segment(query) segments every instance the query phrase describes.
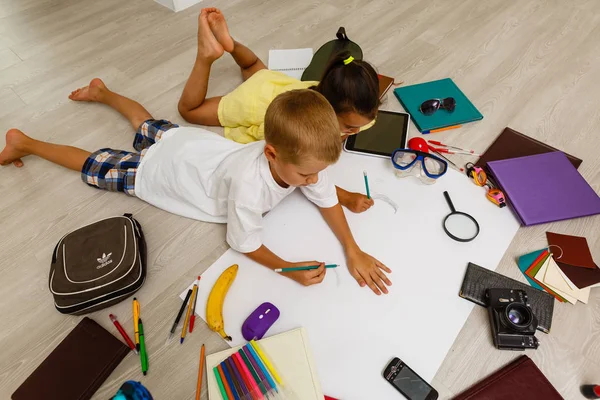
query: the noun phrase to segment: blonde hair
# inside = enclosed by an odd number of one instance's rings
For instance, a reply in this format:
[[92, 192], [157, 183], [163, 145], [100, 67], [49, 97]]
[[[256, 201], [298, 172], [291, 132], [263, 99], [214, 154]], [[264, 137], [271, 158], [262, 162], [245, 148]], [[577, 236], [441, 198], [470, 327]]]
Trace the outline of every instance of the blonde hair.
[[315, 91], [308, 89], [287, 91], [277, 96], [271, 103], [266, 112], [264, 126], [266, 144], [267, 143], [272, 145], [285, 162], [289, 162], [297, 165], [304, 159], [311, 157], [319, 161], [334, 163], [338, 160], [341, 152], [341, 144], [338, 121], [335, 112], [324, 96]]

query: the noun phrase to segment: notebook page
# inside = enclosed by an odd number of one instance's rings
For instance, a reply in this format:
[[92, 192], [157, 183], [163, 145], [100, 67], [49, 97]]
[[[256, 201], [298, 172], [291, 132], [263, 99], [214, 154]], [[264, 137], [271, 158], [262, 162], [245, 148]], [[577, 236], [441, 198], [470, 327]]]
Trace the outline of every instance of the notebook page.
[[269, 51], [269, 56], [268, 67], [270, 70], [282, 72], [289, 76], [297, 79], [301, 79], [302, 74], [311, 61], [313, 56], [313, 48], [302, 48], [300, 49], [273, 49]]

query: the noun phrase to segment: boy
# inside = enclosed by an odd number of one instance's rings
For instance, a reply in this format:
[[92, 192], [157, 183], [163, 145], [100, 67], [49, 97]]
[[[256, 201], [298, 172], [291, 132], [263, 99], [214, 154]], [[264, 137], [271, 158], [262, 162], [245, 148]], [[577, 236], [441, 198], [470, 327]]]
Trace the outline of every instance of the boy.
[[387, 293], [386, 285], [392, 284], [382, 271], [391, 272], [387, 267], [360, 249], [353, 238], [336, 195], [335, 186], [328, 181], [325, 168], [339, 159], [341, 150], [337, 120], [333, 109], [322, 95], [310, 90], [291, 91], [278, 96], [269, 107], [265, 120], [265, 140], [246, 145], [239, 144], [198, 127], [181, 127], [164, 120], [155, 120], [139, 103], [110, 91], [100, 79], [94, 79], [87, 87], [74, 91], [69, 98], [78, 101], [99, 102], [110, 106], [126, 117], [137, 131], [132, 145], [139, 153], [104, 148], [93, 153], [78, 148], [38, 141], [15, 129], [7, 131], [5, 148], [0, 154], [0, 165], [24, 166], [21, 158], [32, 154], [81, 173], [82, 178], [88, 185], [111, 191], [119, 191], [138, 197], [159, 208], [186, 217], [209, 222], [227, 223], [227, 241], [234, 250], [244, 253], [253, 260], [271, 269], [305, 265], [320, 265], [318, 269], [284, 274], [305, 286], [320, 283], [325, 275], [324, 264], [316, 261], [293, 263], [284, 261], [261, 243], [262, 216], [298, 187], [308, 199], [320, 208], [321, 213], [344, 247], [350, 272], [361, 286], [368, 285], [376, 294]]

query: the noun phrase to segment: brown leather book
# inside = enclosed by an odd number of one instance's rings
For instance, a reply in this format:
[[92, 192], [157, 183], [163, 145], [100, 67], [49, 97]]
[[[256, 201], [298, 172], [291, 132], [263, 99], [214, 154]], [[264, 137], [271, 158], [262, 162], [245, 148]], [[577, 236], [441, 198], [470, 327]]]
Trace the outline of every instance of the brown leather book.
[[489, 376], [454, 398], [453, 400], [563, 400], [563, 398], [528, 356], [523, 355], [504, 367]]
[[89, 400], [97, 390], [127, 354], [130, 350], [127, 346], [94, 321], [85, 317], [32, 373], [12, 395], [12, 400]]
[[[487, 162], [527, 156], [559, 151], [561, 151], [542, 142], [507, 127], [486, 150], [480, 158], [476, 165], [482, 168], [487, 167]], [[577, 168], [582, 163], [581, 159], [565, 153], [570, 162]]]
[[390, 88], [394, 83], [394, 78], [388, 76], [382, 75], [378, 75], [379, 81], [379, 98], [382, 99]]

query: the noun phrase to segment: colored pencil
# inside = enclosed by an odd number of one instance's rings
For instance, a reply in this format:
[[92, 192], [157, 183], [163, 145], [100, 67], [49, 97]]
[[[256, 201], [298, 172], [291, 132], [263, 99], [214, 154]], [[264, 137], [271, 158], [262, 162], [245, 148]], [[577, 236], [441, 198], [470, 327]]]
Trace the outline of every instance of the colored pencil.
[[254, 348], [261, 359], [267, 367], [278, 383], [283, 386], [283, 384], [282, 380], [272, 364], [266, 355], [262, 350], [259, 344], [255, 340], [251, 340], [253, 341], [250, 341], [251, 346]]
[[367, 197], [369, 199], [371, 199], [369, 185], [368, 181], [367, 172], [365, 171], [363, 171], [365, 185], [366, 189]]
[[[196, 305], [198, 297], [198, 293], [196, 293], [196, 295], [194, 298], [194, 302], [192, 310], [192, 314], [190, 318], [189, 333], [192, 333], [194, 326], [195, 319], [195, 315]], [[198, 276], [197, 284], [198, 286], [198, 292], [199, 290], [199, 282], [201, 278], [201, 276]]]
[[225, 377], [232, 394], [232, 397], [236, 400], [240, 400], [239, 395], [238, 397], [237, 391], [231, 376], [230, 375], [227, 366], [227, 365], [224, 360], [220, 365], [223, 373]]
[[191, 297], [188, 306], [187, 312], [185, 318], [180, 340], [181, 345], [184, 341], [187, 331], [190, 315], [192, 309], [193, 301], [197, 292], [198, 286], [195, 284], [193, 288]]
[[459, 128], [463, 125], [453, 125], [455, 126], [450, 126], [442, 128], [430, 130], [426, 130], [421, 132], [423, 134], [427, 134], [440, 132], [455, 129]]
[[183, 302], [178, 313], [170, 331], [167, 340], [171, 339], [175, 331], [187, 304], [192, 292], [192, 289], [189, 289]]
[[[220, 374], [218, 370], [218, 367], [214, 367], [213, 370], [218, 386], [223, 400], [230, 400], [230, 399], [225, 390]], [[197, 398], [198, 400], [198, 395]]]
[[203, 377], [204, 356], [205, 352], [205, 345], [203, 344], [201, 348], [200, 357], [198, 376], [197, 385], [196, 396], [196, 400], [200, 400], [201, 389]]
[[[280, 268], [273, 270], [276, 272], [282, 273], [295, 271], [312, 270], [317, 269], [321, 266], [317, 265], [313, 265], [315, 266], [302, 266], [296, 267]], [[327, 264], [326, 263], [325, 268], [335, 268], [339, 266], [340, 265], [334, 264]]]
[[140, 343], [139, 345], [139, 329], [138, 322], [140, 315], [140, 305], [136, 297], [134, 297], [132, 305], [133, 311], [134, 337], [136, 348], [139, 352]]

